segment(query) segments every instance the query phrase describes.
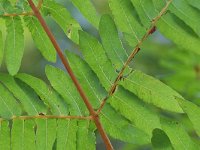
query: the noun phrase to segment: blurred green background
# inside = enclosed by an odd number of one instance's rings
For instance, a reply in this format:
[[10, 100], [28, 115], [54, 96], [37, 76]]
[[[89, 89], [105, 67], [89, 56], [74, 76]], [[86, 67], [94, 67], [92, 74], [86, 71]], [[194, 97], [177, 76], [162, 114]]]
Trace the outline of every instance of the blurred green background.
[[[142, 45], [141, 50], [131, 63], [131, 66], [135, 69], [142, 70], [142, 71], [159, 79], [179, 92], [187, 99], [195, 103], [200, 106], [200, 56], [194, 54], [188, 50], [178, 47], [159, 33], [158, 29], [148, 40], [144, 42], [143, 47]], [[26, 29], [25, 34], [26, 39], [25, 44], [25, 52], [23, 58], [21, 67], [19, 72], [25, 72], [33, 75], [40, 78], [46, 79], [44, 72], [44, 66], [49, 63], [44, 60], [40, 53], [36, 50], [30, 34]], [[49, 18], [46, 18], [48, 24], [55, 36], [61, 47], [63, 51], [66, 50], [73, 51], [80, 55], [80, 53], [77, 45], [70, 41], [60, 28], [59, 29], [58, 25]], [[56, 0], [65, 6], [70, 11], [72, 16], [80, 23], [83, 29], [98, 38], [98, 33], [96, 29], [89, 23], [73, 5], [72, 3], [67, 0]], [[141, 147], [136, 145], [127, 144], [113, 139], [114, 147], [118, 150], [130, 150], [137, 149], [146, 150], [151, 149], [151, 146], [149, 145]], [[91, 0], [96, 8], [97, 12], [101, 15], [106, 13], [110, 13], [107, 0]], [[97, 150], [103, 150], [103, 145], [101, 140], [98, 136], [97, 145]], [[129, 53], [133, 48], [128, 44], [128, 43], [124, 41], [124, 45]], [[56, 64], [52, 64], [62, 68], [63, 67], [59, 59], [58, 59]], [[2, 73], [7, 71], [4, 63], [0, 69]], [[6, 27], [1, 26], [2, 29]], [[1, 25], [2, 20], [0, 20]]]

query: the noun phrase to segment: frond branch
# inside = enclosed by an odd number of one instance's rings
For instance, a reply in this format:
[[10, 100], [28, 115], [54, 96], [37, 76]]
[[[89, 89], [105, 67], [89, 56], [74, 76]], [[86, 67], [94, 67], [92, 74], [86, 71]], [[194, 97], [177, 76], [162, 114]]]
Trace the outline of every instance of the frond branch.
[[159, 15], [152, 20], [151, 26], [147, 31], [140, 41], [138, 43], [124, 64], [116, 79], [110, 89], [108, 93], [108, 96], [103, 99], [101, 104], [98, 110], [97, 109], [97, 114], [99, 114], [103, 108], [108, 98], [113, 95], [116, 88], [118, 84], [118, 83], [123, 76], [124, 71], [130, 63], [131, 61], [136, 55], [140, 50], [140, 48], [144, 41], [154, 32], [156, 28], [156, 24], [159, 20], [166, 12], [170, 4], [173, 0], [168, 0], [164, 8], [160, 11]]
[[113, 150], [113, 147], [99, 119], [99, 117], [96, 113], [87, 97], [80, 84], [72, 70], [67, 59], [64, 55], [54, 36], [48, 27], [44, 19], [40, 13], [38, 9], [35, 5], [32, 0], [28, 0], [29, 4], [38, 20], [42, 26], [44, 30], [48, 36], [52, 43], [63, 64], [66, 70], [68, 71], [69, 75], [83, 100], [92, 117], [97, 128], [105, 144], [107, 150]]
[[[94, 119], [90, 116], [86, 117], [82, 116], [63, 116], [49, 115], [39, 115], [35, 116], [15, 116], [8, 120], [22, 120], [37, 119], [72, 119], [87, 120], [92, 120]], [[1, 121], [7, 120], [5, 119], [0, 118], [0, 122]]]

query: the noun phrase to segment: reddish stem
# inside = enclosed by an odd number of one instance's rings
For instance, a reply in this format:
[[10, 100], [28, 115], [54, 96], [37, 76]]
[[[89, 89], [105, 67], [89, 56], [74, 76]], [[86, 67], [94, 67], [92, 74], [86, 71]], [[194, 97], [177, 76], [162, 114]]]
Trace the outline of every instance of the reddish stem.
[[112, 144], [111, 143], [103, 128], [102, 124], [100, 122], [99, 117], [96, 113], [89, 101], [82, 88], [74, 74], [71, 68], [67, 59], [62, 52], [62, 51], [49, 28], [48, 27], [45, 21], [41, 15], [38, 9], [35, 5], [32, 0], [28, 0], [29, 3], [35, 15], [38, 19], [43, 28], [51, 41], [59, 56], [65, 68], [68, 72], [74, 84], [83, 100], [93, 118], [97, 128], [105, 144], [107, 150], [113, 150]]

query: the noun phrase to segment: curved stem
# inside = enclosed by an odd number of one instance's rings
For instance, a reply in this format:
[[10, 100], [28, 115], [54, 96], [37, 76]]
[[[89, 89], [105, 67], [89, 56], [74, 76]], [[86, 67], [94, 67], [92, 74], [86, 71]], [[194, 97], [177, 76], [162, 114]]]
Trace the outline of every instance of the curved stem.
[[59, 56], [65, 68], [68, 72], [73, 82], [84, 102], [94, 120], [96, 126], [105, 144], [107, 150], [113, 150], [112, 144], [111, 143], [106, 133], [103, 128], [102, 124], [100, 122], [99, 117], [96, 113], [88, 99], [82, 88], [74, 74], [70, 66], [68, 61], [62, 52], [62, 51], [54, 37], [52, 33], [48, 27], [45, 21], [41, 15], [38, 9], [35, 5], [32, 0], [28, 0], [29, 3], [35, 15], [38, 19], [43, 28], [51, 41]]

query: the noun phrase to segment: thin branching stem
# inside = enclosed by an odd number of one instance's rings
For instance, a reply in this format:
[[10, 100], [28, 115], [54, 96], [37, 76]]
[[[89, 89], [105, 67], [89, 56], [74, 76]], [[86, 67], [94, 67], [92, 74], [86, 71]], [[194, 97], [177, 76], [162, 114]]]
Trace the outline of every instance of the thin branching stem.
[[[35, 116], [14, 116], [11, 118], [9, 119], [12, 120], [22, 120], [37, 119], [72, 119], [87, 120], [93, 120], [92, 116], [84, 117], [86, 116], [66, 116], [62, 115], [64, 116], [50, 115], [37, 115]], [[7, 119], [2, 119], [1, 117], [0, 121], [3, 121]]]
[[79, 82], [74, 74], [72, 69], [71, 68], [67, 59], [62, 52], [62, 51], [57, 42], [54, 36], [48, 27], [44, 19], [41, 15], [38, 9], [35, 5], [32, 0], [28, 0], [29, 3], [35, 15], [38, 19], [43, 28], [51, 41], [65, 68], [68, 72], [74, 84], [77, 89], [77, 90], [82, 98], [93, 119], [96, 126], [104, 142], [107, 150], [113, 150], [113, 147], [104, 129], [103, 128], [102, 124], [100, 122], [99, 117], [96, 113], [96, 112], [93, 108], [81, 86]]
[[97, 109], [97, 114], [99, 114], [103, 108], [108, 98], [113, 95], [117, 85], [118, 85], [118, 83], [123, 76], [123, 74], [125, 70], [130, 63], [131, 61], [136, 55], [140, 50], [140, 48], [144, 41], [155, 31], [156, 25], [156, 24], [159, 20], [166, 12], [170, 4], [173, 0], [168, 0], [164, 8], [160, 11], [159, 15], [152, 20], [151, 27], [149, 29], [138, 43], [124, 64], [116, 79], [112, 85], [108, 93], [107, 97], [105, 97], [102, 101], [102, 102], [98, 110]]

